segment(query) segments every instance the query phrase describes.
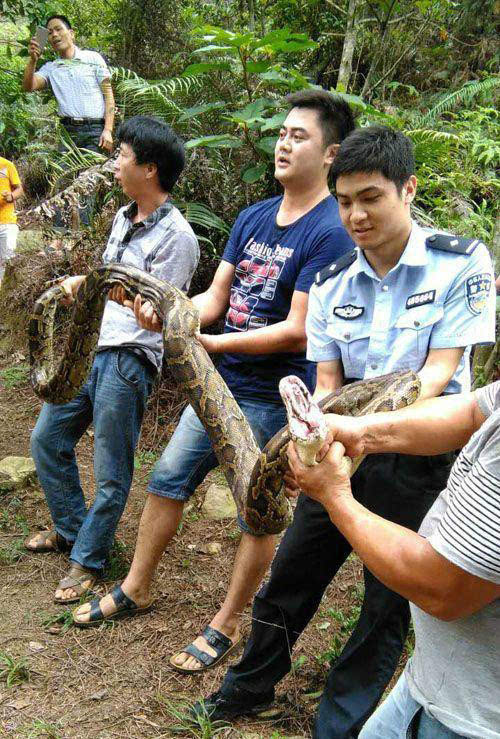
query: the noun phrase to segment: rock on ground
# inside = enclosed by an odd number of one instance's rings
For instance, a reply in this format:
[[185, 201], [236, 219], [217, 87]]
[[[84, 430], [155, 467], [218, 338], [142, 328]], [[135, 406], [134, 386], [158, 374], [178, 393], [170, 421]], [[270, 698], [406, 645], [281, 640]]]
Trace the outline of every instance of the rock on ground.
[[204, 502], [201, 509], [203, 516], [210, 519], [236, 518], [237, 514], [237, 509], [230, 490], [228, 486], [213, 483], [209, 487], [206, 493]]
[[9, 456], [0, 461], [0, 491], [9, 491], [25, 487], [31, 483], [36, 479], [36, 471], [34, 462], [32, 458], [28, 457]]

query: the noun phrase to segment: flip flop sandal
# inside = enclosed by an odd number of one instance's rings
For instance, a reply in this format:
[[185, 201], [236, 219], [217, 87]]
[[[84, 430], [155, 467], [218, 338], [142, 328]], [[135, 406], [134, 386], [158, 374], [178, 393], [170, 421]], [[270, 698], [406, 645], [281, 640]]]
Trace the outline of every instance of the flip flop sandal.
[[[57, 590], [73, 589], [77, 594], [76, 596], [68, 599], [54, 597], [54, 602], [60, 604], [64, 605], [80, 601], [81, 597], [91, 591], [98, 578], [97, 574], [94, 571], [87, 569], [76, 563], [73, 563], [67, 576], [60, 581], [57, 587]], [[83, 584], [89, 582], [88, 586]]]
[[92, 627], [100, 624], [106, 621], [112, 621], [143, 614], [149, 612], [153, 604], [153, 600], [145, 606], [139, 606], [130, 598], [124, 593], [120, 585], [116, 585], [114, 589], [110, 592], [117, 609], [114, 613], [104, 616], [100, 607], [100, 602], [103, 598], [94, 598], [90, 603], [91, 608], [89, 614], [89, 620], [85, 622], [76, 620], [75, 616], [78, 609], [73, 610], [73, 622], [75, 626], [82, 628]]
[[[24, 541], [24, 547], [28, 550], [36, 553], [59, 552], [70, 552], [73, 546], [73, 543], [68, 541], [55, 530], [45, 532], [41, 531], [31, 535]], [[44, 539], [37, 545], [30, 545], [30, 541], [38, 536]]]
[[214, 667], [219, 664], [229, 656], [229, 654], [237, 648], [243, 640], [243, 635], [234, 643], [229, 638], [219, 631], [208, 625], [201, 634], [216, 653], [215, 656], [201, 650], [192, 643], [181, 651], [192, 656], [202, 664], [202, 667], [191, 669], [176, 664], [173, 660], [180, 652], [170, 658], [169, 663], [172, 668], [179, 672], [186, 674], [198, 673]]

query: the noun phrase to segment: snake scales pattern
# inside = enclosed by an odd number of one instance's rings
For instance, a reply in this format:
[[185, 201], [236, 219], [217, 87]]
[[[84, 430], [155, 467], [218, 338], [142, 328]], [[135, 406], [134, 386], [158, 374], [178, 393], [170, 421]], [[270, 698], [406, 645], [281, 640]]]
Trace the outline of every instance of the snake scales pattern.
[[[107, 292], [113, 285], [120, 284], [132, 299], [138, 293], [151, 302], [163, 322], [163, 338], [166, 364], [171, 368], [174, 378], [204, 425], [232, 492], [239, 513], [255, 533], [279, 533], [289, 524], [290, 506], [282, 488], [282, 477], [286, 464], [285, 450], [290, 437], [287, 426], [275, 435], [261, 452], [244, 415], [197, 337], [200, 328], [198, 311], [182, 291], [138, 269], [120, 264], [109, 264], [90, 272], [78, 290], [73, 311], [73, 326], [62, 356], [56, 366], [53, 348], [53, 326], [57, 304], [66, 295], [59, 285], [44, 292], [35, 304], [29, 326], [30, 378], [35, 394], [50, 403], [64, 403], [75, 397], [86, 378], [91, 366], [98, 338]], [[418, 397], [419, 381], [414, 372], [405, 372], [351, 384], [327, 397], [320, 404], [323, 411], [354, 415], [392, 409], [411, 404]]]

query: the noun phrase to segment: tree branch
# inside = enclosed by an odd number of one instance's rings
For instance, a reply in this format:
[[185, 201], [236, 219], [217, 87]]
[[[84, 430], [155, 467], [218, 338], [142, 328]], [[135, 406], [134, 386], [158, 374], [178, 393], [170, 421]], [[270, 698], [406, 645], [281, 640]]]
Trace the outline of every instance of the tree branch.
[[416, 42], [419, 37], [429, 23], [431, 18], [427, 18], [424, 22], [419, 30], [413, 35], [412, 43], [404, 49], [402, 53], [396, 61], [378, 81], [369, 88], [371, 94], [391, 73], [397, 66], [404, 56], [406, 56], [410, 50], [414, 50], [416, 47]]

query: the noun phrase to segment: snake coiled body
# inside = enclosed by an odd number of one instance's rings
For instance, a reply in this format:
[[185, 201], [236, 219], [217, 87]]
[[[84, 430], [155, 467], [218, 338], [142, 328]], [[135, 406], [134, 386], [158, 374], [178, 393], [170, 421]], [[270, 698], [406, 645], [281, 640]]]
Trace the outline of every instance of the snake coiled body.
[[[78, 290], [73, 311], [73, 327], [62, 356], [57, 365], [54, 359], [52, 338], [54, 317], [58, 302], [66, 295], [59, 285], [46, 291], [35, 304], [29, 328], [29, 342], [32, 386], [39, 397], [51, 403], [64, 403], [75, 397], [86, 378], [91, 366], [98, 339], [107, 292], [113, 285], [121, 284], [131, 299], [138, 293], [151, 303], [163, 322], [163, 338], [166, 363], [171, 369], [176, 382], [204, 425], [233, 494], [239, 512], [255, 533], [277, 533], [284, 529], [290, 520], [290, 507], [282, 486], [282, 475], [287, 463], [284, 452], [290, 436], [287, 428], [278, 433], [261, 453], [246, 418], [197, 337], [200, 328], [198, 311], [182, 291], [138, 269], [120, 264], [109, 264], [95, 270], [88, 275]], [[412, 372], [349, 385], [342, 393], [334, 393], [321, 403], [323, 411], [346, 413], [352, 415], [410, 404], [418, 395], [418, 380]]]
[[[418, 398], [420, 391], [420, 380], [412, 370], [392, 373], [372, 379], [356, 381], [333, 392], [321, 400], [318, 404], [322, 412], [343, 415], [356, 416], [385, 411], [391, 411], [411, 405]], [[263, 499], [283, 494], [283, 472], [287, 466], [286, 448], [292, 437], [288, 425], [282, 429], [268, 442], [252, 472], [248, 489], [248, 498], [246, 522], [256, 531], [265, 531], [267, 511], [262, 504]], [[360, 457], [353, 461], [351, 476], [364, 458]]]

